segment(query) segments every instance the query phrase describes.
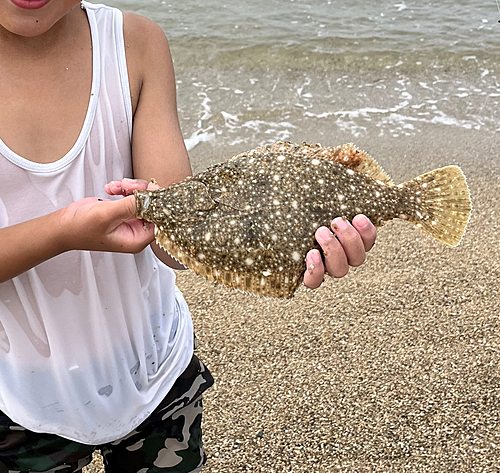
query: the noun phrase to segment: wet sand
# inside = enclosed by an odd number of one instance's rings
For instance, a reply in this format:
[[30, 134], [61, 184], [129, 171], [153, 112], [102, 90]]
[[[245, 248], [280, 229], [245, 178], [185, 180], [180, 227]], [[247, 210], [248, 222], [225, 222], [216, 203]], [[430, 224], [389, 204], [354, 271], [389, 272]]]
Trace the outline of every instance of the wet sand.
[[[466, 237], [458, 248], [445, 247], [406, 222], [395, 221], [380, 230], [374, 249], [370, 252], [366, 263], [341, 280], [328, 279], [317, 292], [301, 288], [292, 300], [267, 300], [213, 285], [189, 272], [178, 273], [178, 285], [190, 304], [200, 348], [197, 355], [207, 363], [217, 382], [204, 398], [204, 440], [209, 460], [204, 473], [240, 472], [492, 472], [500, 470], [500, 328], [498, 322], [500, 261], [499, 236], [500, 139], [492, 134], [437, 125], [415, 138], [380, 139], [375, 135], [354, 142], [374, 156], [397, 183], [442, 165], [460, 164], [468, 178], [474, 209]], [[216, 150], [204, 144], [191, 152], [195, 172], [240, 150]], [[306, 130], [294, 139], [336, 144], [354, 139], [346, 135], [325, 140], [326, 130]], [[98, 459], [87, 471], [100, 471]]]

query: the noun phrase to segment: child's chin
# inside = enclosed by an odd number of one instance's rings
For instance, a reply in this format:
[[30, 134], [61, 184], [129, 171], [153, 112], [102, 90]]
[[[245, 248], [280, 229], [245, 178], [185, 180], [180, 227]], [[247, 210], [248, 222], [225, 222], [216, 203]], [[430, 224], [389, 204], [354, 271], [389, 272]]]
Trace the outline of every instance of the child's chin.
[[[80, 4], [79, 0], [0, 0], [0, 26], [15, 35], [25, 37], [36, 37], [42, 35], [50, 30], [55, 24], [69, 13], [75, 6]], [[34, 7], [39, 6], [39, 8]]]

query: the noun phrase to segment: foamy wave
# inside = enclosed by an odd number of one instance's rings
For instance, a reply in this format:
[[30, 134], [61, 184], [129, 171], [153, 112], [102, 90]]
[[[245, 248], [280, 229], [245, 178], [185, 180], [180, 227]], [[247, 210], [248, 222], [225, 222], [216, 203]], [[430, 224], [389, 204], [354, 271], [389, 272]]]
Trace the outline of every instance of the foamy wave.
[[215, 137], [215, 133], [208, 131], [213, 129], [213, 127], [209, 127], [209, 129], [205, 130], [198, 130], [193, 133], [189, 138], [184, 139], [185, 144], [187, 151], [191, 151], [193, 149], [199, 144], [203, 142], [208, 142], [213, 141]]

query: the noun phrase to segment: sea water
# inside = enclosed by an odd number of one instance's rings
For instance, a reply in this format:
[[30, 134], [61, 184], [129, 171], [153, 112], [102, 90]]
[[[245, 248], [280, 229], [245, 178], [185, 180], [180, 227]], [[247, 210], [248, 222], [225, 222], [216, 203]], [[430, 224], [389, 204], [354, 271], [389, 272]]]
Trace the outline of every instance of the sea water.
[[324, 144], [336, 144], [336, 132], [356, 140], [376, 131], [377, 136], [393, 139], [403, 136], [418, 136], [427, 125], [443, 125], [460, 129], [474, 129], [492, 132], [500, 130], [498, 66], [500, 58], [500, 16], [495, 1], [457, 0], [412, 1], [406, 0], [352, 0], [348, 2], [337, 0], [204, 0], [111, 0], [108, 4], [149, 17], [160, 25], [168, 37], [175, 67], [180, 121], [188, 149], [198, 146], [236, 146], [244, 150], [264, 143], [292, 139], [309, 140], [304, 130], [323, 130]]

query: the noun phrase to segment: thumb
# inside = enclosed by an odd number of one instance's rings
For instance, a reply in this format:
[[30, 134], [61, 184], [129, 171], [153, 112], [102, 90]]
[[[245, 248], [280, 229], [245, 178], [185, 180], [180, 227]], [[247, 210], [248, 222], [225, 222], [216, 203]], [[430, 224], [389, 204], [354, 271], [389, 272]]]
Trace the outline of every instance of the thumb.
[[130, 195], [121, 199], [117, 201], [112, 201], [116, 207], [116, 217], [121, 219], [125, 221], [136, 218], [136, 201], [134, 195]]

